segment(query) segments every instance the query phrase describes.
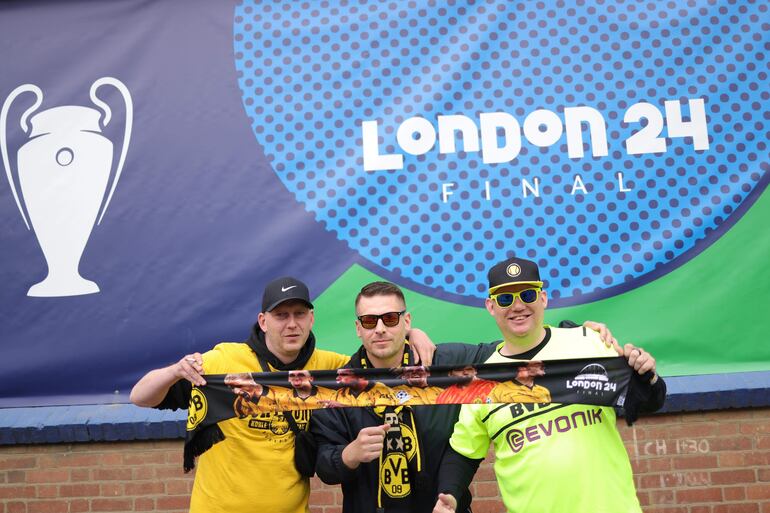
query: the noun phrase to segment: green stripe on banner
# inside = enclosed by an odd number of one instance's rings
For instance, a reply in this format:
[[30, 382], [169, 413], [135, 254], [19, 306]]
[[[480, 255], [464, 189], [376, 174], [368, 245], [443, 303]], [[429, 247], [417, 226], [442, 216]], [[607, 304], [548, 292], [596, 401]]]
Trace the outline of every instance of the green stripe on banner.
[[[620, 342], [633, 342], [655, 355], [661, 375], [690, 375], [770, 370], [770, 345], [764, 327], [770, 316], [770, 242], [766, 226], [770, 216], [770, 193], [765, 191], [739, 222], [711, 246], [677, 269], [637, 289], [600, 301], [576, 306], [547, 309], [546, 322], [554, 324], [565, 318], [579, 322], [588, 319], [606, 322]], [[437, 342], [485, 342], [499, 338], [499, 331], [485, 309], [454, 304], [404, 289], [414, 326], [422, 328]], [[363, 284], [382, 278], [354, 264], [314, 301], [317, 314], [315, 332], [322, 347], [351, 354], [359, 345], [355, 337], [353, 300]]]

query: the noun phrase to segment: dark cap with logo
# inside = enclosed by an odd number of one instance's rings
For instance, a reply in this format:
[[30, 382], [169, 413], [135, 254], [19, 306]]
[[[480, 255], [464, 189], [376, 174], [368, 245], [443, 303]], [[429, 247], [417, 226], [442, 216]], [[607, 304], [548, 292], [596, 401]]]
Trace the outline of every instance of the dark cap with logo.
[[289, 300], [298, 300], [306, 303], [311, 310], [313, 306], [310, 300], [308, 287], [302, 282], [292, 277], [287, 276], [275, 279], [266, 285], [264, 290], [262, 304], [262, 313], [271, 311], [280, 304]]
[[541, 288], [543, 284], [540, 278], [538, 267], [536, 263], [522, 258], [512, 257], [493, 266], [488, 273], [489, 289], [489, 293], [492, 294], [498, 289], [504, 286], [519, 284], [531, 284]]

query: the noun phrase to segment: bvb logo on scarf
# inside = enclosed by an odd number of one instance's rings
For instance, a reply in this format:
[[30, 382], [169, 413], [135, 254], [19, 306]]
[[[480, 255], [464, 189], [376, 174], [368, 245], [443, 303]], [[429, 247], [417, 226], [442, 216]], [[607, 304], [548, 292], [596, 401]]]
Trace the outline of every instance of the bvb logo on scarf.
[[375, 412], [384, 417], [384, 423], [389, 424], [379, 462], [379, 485], [378, 504], [379, 508], [386, 504], [395, 506], [399, 499], [407, 498], [411, 492], [412, 479], [421, 469], [419, 443], [415, 433], [412, 412], [409, 407], [395, 407], [390, 406], [383, 408], [377, 408]]

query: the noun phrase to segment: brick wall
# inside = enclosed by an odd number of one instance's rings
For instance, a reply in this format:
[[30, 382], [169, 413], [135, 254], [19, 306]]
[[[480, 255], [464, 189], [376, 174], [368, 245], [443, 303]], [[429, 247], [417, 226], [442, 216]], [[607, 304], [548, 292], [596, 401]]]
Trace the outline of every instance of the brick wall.
[[[621, 429], [634, 469], [638, 492], [645, 511], [659, 513], [770, 513], [770, 408], [701, 413], [669, 414], [645, 418], [631, 429], [622, 424]], [[193, 479], [181, 472], [181, 441], [157, 441], [15, 446], [0, 446], [0, 513], [56, 513], [114, 511], [186, 511]], [[486, 462], [481, 468], [473, 485], [475, 513], [497, 513], [503, 511], [491, 466]], [[314, 480], [311, 501], [313, 513], [339, 513], [341, 503], [339, 490]]]

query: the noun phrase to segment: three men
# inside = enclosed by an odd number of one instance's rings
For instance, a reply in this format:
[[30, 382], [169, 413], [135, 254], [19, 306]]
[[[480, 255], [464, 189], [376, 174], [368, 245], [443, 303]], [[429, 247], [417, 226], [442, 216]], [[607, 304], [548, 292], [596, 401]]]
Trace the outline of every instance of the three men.
[[[526, 406], [519, 404], [497, 405], [464, 405], [450, 441], [451, 446], [439, 475], [439, 489], [443, 492], [435, 504], [434, 513], [462, 512], [462, 498], [480, 462], [486, 455], [490, 444], [494, 443], [496, 457], [495, 470], [504, 503], [509, 512], [542, 512], [565, 511], [584, 513], [603, 511], [640, 512], [627, 453], [617, 430], [615, 410], [609, 407], [544, 403]], [[503, 342], [486, 362], [566, 359], [623, 355], [634, 370], [626, 405], [645, 411], [654, 411], [662, 406], [665, 396], [665, 385], [655, 372], [655, 360], [643, 350], [628, 344], [622, 349], [607, 348], [592, 331], [552, 328], [544, 325], [543, 320], [547, 299], [537, 265], [527, 260], [512, 258], [495, 265], [489, 272], [489, 297], [484, 304], [503, 335]]]
[[[242, 411], [234, 418], [220, 422], [195, 436], [198, 441], [195, 453], [201, 453], [191, 498], [190, 511], [194, 513], [238, 513], [258, 509], [273, 513], [304, 513], [308, 511], [309, 481], [298, 472], [294, 464], [294, 436], [282, 412], [265, 412], [256, 406], [259, 401], [275, 401], [275, 397], [263, 397], [264, 387], [252, 387], [242, 374], [262, 370], [266, 371], [312, 369], [336, 369], [348, 362], [348, 357], [316, 348], [313, 332], [314, 313], [307, 286], [296, 278], [284, 277], [270, 282], [264, 289], [261, 312], [248, 340], [244, 342], [221, 343], [202, 355], [198, 353], [187, 355], [168, 367], [153, 370], [138, 381], [131, 393], [131, 401], [140, 406], [168, 409], [198, 407], [191, 400], [192, 385], [204, 386], [203, 374], [232, 374], [231, 385], [241, 396]], [[307, 429], [308, 412], [294, 411], [292, 415], [300, 429]]]

